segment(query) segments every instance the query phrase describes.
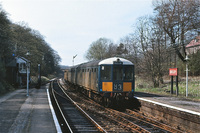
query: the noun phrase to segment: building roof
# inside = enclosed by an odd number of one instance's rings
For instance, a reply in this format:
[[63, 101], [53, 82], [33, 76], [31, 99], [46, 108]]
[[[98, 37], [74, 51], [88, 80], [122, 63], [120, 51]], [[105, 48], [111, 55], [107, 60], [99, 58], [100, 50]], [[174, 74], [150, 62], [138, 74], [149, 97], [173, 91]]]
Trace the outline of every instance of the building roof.
[[189, 48], [200, 46], [200, 35], [198, 36], [194, 39], [187, 45], [186, 44], [186, 49]]
[[15, 57], [11, 60], [11, 61], [6, 64], [7, 67], [16, 67], [16, 64], [19, 63], [25, 63], [30, 62], [30, 61], [23, 57], [19, 56]]
[[29, 60], [23, 57], [19, 56], [15, 57], [17, 63], [22, 63], [31, 62]]
[[13, 59], [5, 65], [8, 67], [16, 67], [16, 59], [15, 58]]

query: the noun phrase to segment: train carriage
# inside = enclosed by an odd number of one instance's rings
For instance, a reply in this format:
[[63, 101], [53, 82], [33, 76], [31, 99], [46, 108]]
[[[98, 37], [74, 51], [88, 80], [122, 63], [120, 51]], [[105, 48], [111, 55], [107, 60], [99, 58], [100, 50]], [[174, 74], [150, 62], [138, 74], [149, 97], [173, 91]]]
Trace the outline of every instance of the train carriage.
[[123, 100], [126, 98], [133, 98], [135, 82], [134, 75], [134, 64], [128, 60], [121, 58], [115, 57], [111, 57], [113, 58], [110, 58], [98, 61], [93, 61], [75, 66], [71, 67], [69, 70], [65, 71], [65, 80], [68, 81], [78, 87], [83, 88], [80, 90], [83, 90], [89, 97], [93, 98], [97, 97], [101, 97], [103, 103], [107, 106], [109, 106], [114, 101], [118, 101]]

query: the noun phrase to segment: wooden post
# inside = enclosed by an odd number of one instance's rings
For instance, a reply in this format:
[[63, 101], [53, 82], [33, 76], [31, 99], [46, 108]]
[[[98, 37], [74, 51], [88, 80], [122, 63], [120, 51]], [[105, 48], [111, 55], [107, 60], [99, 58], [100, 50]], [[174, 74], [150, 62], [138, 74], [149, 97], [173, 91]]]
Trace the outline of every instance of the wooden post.
[[173, 76], [171, 76], [171, 94], [173, 94]]
[[178, 74], [176, 77], [176, 94], [178, 97], [179, 93], [178, 82]]

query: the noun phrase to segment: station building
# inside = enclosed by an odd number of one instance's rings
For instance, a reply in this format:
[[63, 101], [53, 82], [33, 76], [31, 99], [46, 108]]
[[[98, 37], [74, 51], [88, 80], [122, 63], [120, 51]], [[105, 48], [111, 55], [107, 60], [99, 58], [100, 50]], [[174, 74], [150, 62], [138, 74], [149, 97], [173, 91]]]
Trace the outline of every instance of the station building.
[[186, 54], [189, 55], [197, 53], [198, 50], [200, 50], [200, 35], [196, 37], [195, 36], [195, 40], [194, 38], [187, 46], [186, 44]]
[[10, 61], [10, 62], [6, 64], [6, 77], [8, 82], [9, 80], [9, 83], [17, 87], [21, 87], [21, 88], [26, 86], [27, 82], [27, 73], [28, 71], [29, 78], [30, 80], [30, 61], [23, 57], [19, 56], [15, 57]]

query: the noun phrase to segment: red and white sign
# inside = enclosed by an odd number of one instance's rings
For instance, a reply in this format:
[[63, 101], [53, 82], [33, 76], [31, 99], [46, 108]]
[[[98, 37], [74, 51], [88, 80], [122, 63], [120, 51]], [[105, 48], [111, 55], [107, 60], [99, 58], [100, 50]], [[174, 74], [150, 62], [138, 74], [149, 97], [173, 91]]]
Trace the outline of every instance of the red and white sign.
[[169, 68], [169, 75], [172, 76], [177, 76], [178, 74], [178, 68]]

